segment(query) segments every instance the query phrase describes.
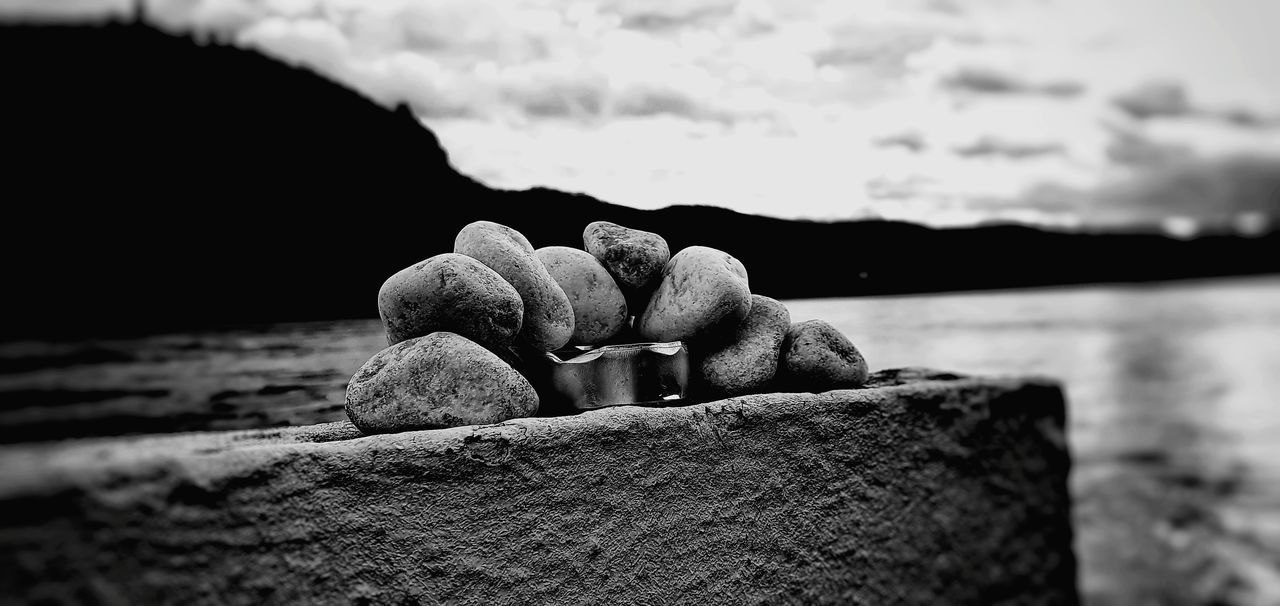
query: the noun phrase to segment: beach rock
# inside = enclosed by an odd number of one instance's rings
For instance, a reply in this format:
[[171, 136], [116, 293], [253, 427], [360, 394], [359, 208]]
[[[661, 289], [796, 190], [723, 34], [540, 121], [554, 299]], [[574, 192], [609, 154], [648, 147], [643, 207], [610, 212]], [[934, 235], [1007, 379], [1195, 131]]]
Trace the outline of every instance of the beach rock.
[[606, 221], [595, 221], [584, 229], [584, 248], [604, 265], [615, 278], [626, 294], [646, 295], [660, 278], [664, 267], [670, 259], [670, 252], [667, 242], [660, 235], [650, 232], [628, 228]]
[[[0, 604], [178, 604], [183, 606], [281, 604], [459, 604], [493, 606], [556, 606], [566, 604], [847, 604], [1071, 606], [1079, 604], [1073, 517], [1067, 407], [1060, 384], [1041, 378], [977, 378], [917, 368], [873, 376], [867, 389], [819, 394], [770, 393], [668, 408], [615, 407], [566, 417], [518, 419], [495, 425], [364, 437], [345, 421], [314, 425], [48, 442], [0, 447]], [[1144, 554], [1168, 554], [1167, 542]]]
[[684, 249], [671, 258], [662, 271], [661, 279], [638, 320], [637, 327], [641, 335], [648, 339], [661, 342], [706, 337], [719, 330], [735, 327], [747, 317], [752, 301], [745, 268], [738, 260], [723, 251], [701, 246], [693, 246]]
[[524, 307], [519, 294], [512, 285], [480, 261], [462, 254], [446, 253], [437, 255], [397, 272], [385, 281], [378, 294], [378, 308], [390, 345], [438, 331], [454, 332], [493, 350], [511, 345], [521, 328]]
[[732, 396], [761, 391], [768, 386], [776, 374], [782, 345], [791, 324], [789, 312], [783, 304], [773, 298], [752, 294], [752, 304], [747, 318], [726, 339], [704, 345], [713, 349], [701, 354], [695, 351], [697, 376], [700, 383], [699, 388], [715, 395]]
[[570, 343], [580, 345], [593, 345], [601, 343], [616, 335], [628, 321], [628, 309], [624, 295], [605, 267], [592, 255], [582, 250], [561, 246], [539, 248], [535, 254], [568, 298], [574, 314], [574, 328]]
[[478, 221], [467, 225], [458, 234], [455, 240], [454, 252], [471, 256], [495, 271], [514, 287], [521, 297], [524, 307], [521, 331], [516, 339], [534, 348], [547, 352], [567, 345], [574, 332], [574, 311], [566, 295], [537, 257], [531, 244], [521, 233], [507, 226], [487, 221]]
[[859, 387], [865, 383], [869, 373], [866, 361], [849, 339], [824, 320], [808, 320], [791, 325], [782, 347], [780, 370], [790, 388], [809, 391], [824, 391], [832, 389]]
[[346, 412], [353, 424], [366, 434], [395, 432], [493, 423], [533, 415], [539, 407], [538, 396], [528, 381], [491, 351], [455, 333], [442, 331], [400, 342], [377, 353], [355, 373], [347, 389]]

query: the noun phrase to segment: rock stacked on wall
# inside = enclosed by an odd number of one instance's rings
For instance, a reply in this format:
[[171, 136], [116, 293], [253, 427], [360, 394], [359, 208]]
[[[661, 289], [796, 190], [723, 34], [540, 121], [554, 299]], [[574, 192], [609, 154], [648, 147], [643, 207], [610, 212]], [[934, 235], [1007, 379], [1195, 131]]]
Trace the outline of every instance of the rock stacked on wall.
[[378, 293], [378, 307], [391, 347], [373, 357], [357, 372], [348, 391], [346, 409], [354, 425], [370, 433], [495, 422], [533, 414], [552, 393], [550, 383], [535, 375], [544, 367], [526, 362], [566, 346], [597, 347], [629, 340], [685, 343], [694, 361], [690, 392], [700, 397], [739, 395], [775, 390], [816, 391], [860, 386], [868, 376], [867, 363], [852, 342], [829, 324], [816, 319], [793, 324], [784, 304], [751, 291], [748, 269], [730, 253], [705, 246], [690, 246], [672, 254], [661, 235], [603, 221], [592, 222], [583, 230], [583, 249], [559, 246], [536, 249], [522, 233], [496, 222], [478, 221], [464, 226], [456, 236], [453, 253], [439, 254], [391, 275]]

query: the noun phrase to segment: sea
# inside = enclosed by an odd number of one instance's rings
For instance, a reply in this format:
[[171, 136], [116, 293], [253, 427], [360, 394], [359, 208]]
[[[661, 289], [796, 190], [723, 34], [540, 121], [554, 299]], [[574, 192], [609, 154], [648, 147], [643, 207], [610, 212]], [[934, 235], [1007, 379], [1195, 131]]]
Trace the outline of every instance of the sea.
[[[794, 321], [822, 318], [847, 334], [874, 369], [922, 366], [975, 375], [1041, 375], [1061, 382], [1068, 398], [1068, 440], [1074, 462], [1070, 482], [1081, 597], [1088, 605], [1276, 605], [1280, 599], [1280, 275], [1131, 285], [1097, 285], [955, 294], [785, 301]], [[0, 343], [0, 443], [109, 435], [285, 426], [343, 419], [345, 384], [358, 367], [386, 344], [377, 319], [231, 327], [222, 330], [91, 341], [23, 341]]]

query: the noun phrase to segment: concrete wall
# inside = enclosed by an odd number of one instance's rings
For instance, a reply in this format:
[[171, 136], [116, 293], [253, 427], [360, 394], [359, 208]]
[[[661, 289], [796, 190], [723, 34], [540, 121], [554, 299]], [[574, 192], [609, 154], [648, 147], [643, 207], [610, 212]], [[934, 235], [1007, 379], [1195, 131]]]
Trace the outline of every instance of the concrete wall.
[[767, 394], [670, 409], [614, 408], [571, 417], [523, 419], [496, 425], [362, 437], [347, 422], [277, 430], [82, 441], [0, 448], [0, 603], [42, 601], [125, 603], [627, 604], [888, 603], [936, 604], [1075, 604], [1063, 400], [1059, 387], [1047, 380], [963, 378], [917, 369], [878, 373], [869, 388], [816, 394]]

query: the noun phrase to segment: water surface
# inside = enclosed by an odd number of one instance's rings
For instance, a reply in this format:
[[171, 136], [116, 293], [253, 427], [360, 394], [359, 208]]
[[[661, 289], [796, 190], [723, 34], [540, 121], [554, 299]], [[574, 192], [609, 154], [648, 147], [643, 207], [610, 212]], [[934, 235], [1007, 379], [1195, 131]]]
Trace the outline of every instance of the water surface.
[[[824, 318], [852, 338], [874, 368], [925, 366], [972, 374], [1047, 375], [1063, 382], [1069, 401], [1069, 440], [1074, 459], [1072, 485], [1082, 592], [1088, 604], [1280, 604], [1280, 392], [1280, 277], [1129, 286], [1103, 286], [927, 296], [787, 301], [793, 320]], [[0, 442], [77, 436], [294, 425], [342, 419], [346, 382], [358, 367], [386, 344], [377, 320], [248, 327], [224, 331], [73, 343], [29, 341], [0, 344]]]

